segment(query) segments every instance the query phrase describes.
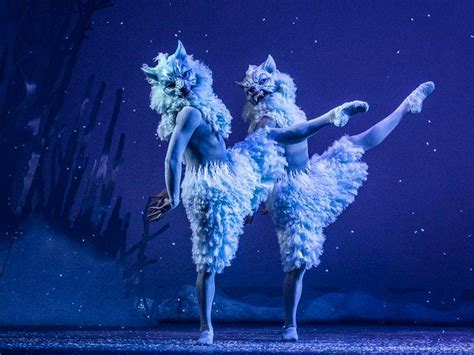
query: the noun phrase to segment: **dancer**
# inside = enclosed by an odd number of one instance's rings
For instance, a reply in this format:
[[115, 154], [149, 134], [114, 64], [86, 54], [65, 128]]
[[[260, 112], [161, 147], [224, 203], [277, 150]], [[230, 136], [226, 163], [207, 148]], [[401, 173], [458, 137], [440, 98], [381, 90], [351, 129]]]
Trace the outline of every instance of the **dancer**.
[[[320, 121], [331, 121], [338, 125], [346, 123], [350, 116], [368, 110], [368, 105], [360, 101], [347, 103], [317, 119], [287, 128], [273, 128], [258, 130], [230, 149], [226, 149], [224, 140], [230, 133], [231, 116], [224, 104], [214, 93], [212, 87], [212, 77], [210, 69], [187, 54], [182, 43], [178, 42], [176, 52], [171, 55], [160, 53], [156, 59], [157, 63], [153, 68], [144, 65], [142, 69], [151, 85], [151, 108], [162, 115], [157, 131], [159, 138], [169, 141], [165, 164], [167, 194], [161, 194], [151, 202], [149, 209], [149, 221], [158, 220], [168, 211], [178, 206], [181, 197], [191, 226], [192, 234], [192, 254], [198, 275], [196, 283], [201, 322], [199, 344], [212, 344], [214, 334], [211, 319], [211, 311], [215, 289], [215, 274], [222, 272], [235, 256], [245, 217], [251, 215], [266, 198], [276, 178], [283, 175], [286, 162], [282, 154], [284, 150], [275, 143], [289, 144], [304, 140], [317, 131], [321, 126]], [[182, 184], [182, 162], [187, 165]]]
[[[321, 155], [314, 155], [310, 158], [308, 152], [308, 144], [306, 140], [283, 145], [287, 162], [286, 175], [277, 181], [266, 203], [266, 207], [270, 212], [275, 225], [285, 277], [283, 288], [285, 312], [285, 322], [281, 338], [286, 341], [298, 341], [296, 313], [303, 286], [303, 278], [305, 271], [319, 264], [325, 238], [322, 230], [333, 222], [354, 199], [367, 176], [367, 166], [361, 159], [364, 153], [382, 142], [408, 113], [421, 113], [423, 100], [434, 91], [434, 84], [430, 81], [422, 84], [405, 99], [394, 112], [367, 130], [357, 135], [342, 137]], [[249, 125], [250, 134], [263, 127], [289, 127], [306, 121], [306, 114], [295, 104], [296, 86], [290, 76], [278, 70], [272, 57], [268, 56], [267, 60], [259, 66], [249, 65], [244, 81], [237, 84], [243, 88], [247, 99], [243, 112], [243, 117]], [[321, 127], [331, 122], [319, 120]]]

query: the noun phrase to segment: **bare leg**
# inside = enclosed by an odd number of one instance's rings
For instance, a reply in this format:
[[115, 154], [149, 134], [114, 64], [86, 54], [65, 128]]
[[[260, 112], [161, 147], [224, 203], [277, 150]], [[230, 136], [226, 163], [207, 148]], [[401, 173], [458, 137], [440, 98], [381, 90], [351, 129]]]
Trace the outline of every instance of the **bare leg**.
[[300, 300], [303, 287], [303, 277], [306, 270], [304, 266], [303, 267], [292, 270], [286, 274], [283, 286], [283, 293], [285, 308], [285, 322], [282, 339], [286, 341], [297, 341], [298, 339], [296, 317], [297, 308]]
[[400, 105], [397, 109], [384, 119], [360, 134], [349, 137], [350, 140], [355, 144], [361, 147], [365, 150], [371, 149], [381, 143], [398, 125], [406, 114], [410, 113], [416, 113], [421, 112], [422, 102], [427, 96], [433, 92], [434, 88], [434, 84], [432, 82], [428, 82], [422, 84], [409, 95]]
[[213, 342], [213, 328], [211, 320], [211, 314], [214, 296], [215, 294], [215, 272], [210, 272], [202, 271], [198, 273], [196, 283], [196, 291], [199, 305], [200, 317], [200, 336], [197, 342], [204, 345], [211, 345]]

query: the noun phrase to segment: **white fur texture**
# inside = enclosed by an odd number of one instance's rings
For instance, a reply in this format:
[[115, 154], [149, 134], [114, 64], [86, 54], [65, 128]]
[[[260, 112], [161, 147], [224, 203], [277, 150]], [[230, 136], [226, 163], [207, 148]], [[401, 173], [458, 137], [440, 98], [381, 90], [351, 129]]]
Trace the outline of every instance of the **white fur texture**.
[[182, 108], [186, 106], [191, 106], [198, 109], [207, 123], [209, 123], [213, 130], [217, 132], [225, 138], [227, 138], [231, 132], [231, 121], [232, 117], [224, 104], [214, 93], [212, 87], [213, 80], [211, 70], [201, 62], [193, 59], [191, 55], [187, 55], [185, 64], [190, 66], [193, 72], [194, 84], [191, 95], [185, 99], [170, 95], [164, 90], [164, 85], [160, 80], [164, 77], [174, 77], [169, 73], [172, 73], [177, 61], [183, 61], [167, 54], [161, 53], [154, 59], [157, 63], [156, 67], [151, 68], [145, 65], [143, 69], [146, 73], [154, 75], [159, 80], [155, 80], [148, 75], [147, 80], [151, 84], [150, 107], [161, 115], [161, 119], [157, 129], [157, 134], [161, 140], [165, 140], [169, 139], [174, 129], [177, 115]]
[[243, 231], [244, 218], [254, 213], [261, 202], [265, 200], [276, 179], [284, 174], [285, 159], [281, 155], [281, 149], [273, 141], [268, 139], [266, 130], [262, 129], [250, 135], [247, 139], [228, 150], [228, 161], [224, 163], [210, 164], [196, 168], [188, 167], [182, 184], [182, 200], [191, 224], [193, 248], [192, 255], [198, 271], [215, 271], [220, 274], [225, 267], [229, 266], [237, 251], [239, 238]]
[[[248, 132], [253, 132], [260, 121], [264, 117], [269, 117], [273, 119], [279, 127], [285, 128], [290, 126], [307, 120], [305, 113], [295, 104], [296, 94], [296, 87], [291, 77], [287, 74], [275, 70], [274, 72], [265, 74], [271, 76], [271, 89], [273, 92], [264, 100], [257, 105], [247, 102], [243, 110], [242, 117], [249, 125]], [[251, 65], [247, 71], [244, 81], [251, 82], [254, 78], [258, 78], [265, 69], [261, 66], [255, 66]]]
[[276, 228], [284, 272], [301, 267], [308, 269], [319, 265], [325, 239], [323, 229], [335, 221], [348, 205], [353, 202], [358, 190], [366, 179], [368, 166], [360, 160], [364, 152], [362, 148], [355, 146], [346, 137], [342, 137], [320, 156], [315, 154], [309, 162], [306, 170], [295, 174], [288, 174], [277, 182], [267, 202], [267, 206], [271, 212]]
[[[337, 141], [322, 155], [314, 155], [308, 163], [306, 170], [297, 173], [287, 172], [283, 178], [277, 181], [267, 201], [267, 207], [271, 212], [276, 228], [284, 272], [301, 267], [310, 268], [319, 265], [325, 239], [323, 229], [335, 220], [348, 205], [353, 202], [359, 188], [366, 179], [367, 173], [367, 165], [360, 161], [364, 149], [354, 146], [345, 136]], [[263, 117], [268, 117], [274, 120], [277, 126], [284, 128], [307, 120], [305, 114], [296, 104], [296, 86], [290, 76], [277, 70], [275, 63], [268, 60], [258, 66], [249, 66], [242, 85], [246, 91], [250, 87], [271, 93], [256, 105], [250, 99], [243, 109], [243, 118], [249, 125], [249, 132], [253, 132]], [[262, 77], [267, 79], [261, 84]]]

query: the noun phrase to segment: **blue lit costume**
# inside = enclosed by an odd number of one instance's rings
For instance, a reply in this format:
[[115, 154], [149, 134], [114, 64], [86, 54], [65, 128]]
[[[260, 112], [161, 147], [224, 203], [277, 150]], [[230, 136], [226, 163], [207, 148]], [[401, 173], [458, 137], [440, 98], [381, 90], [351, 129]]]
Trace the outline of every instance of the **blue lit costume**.
[[[276, 183], [267, 201], [267, 208], [271, 213], [276, 229], [284, 272], [303, 267], [308, 269], [319, 265], [325, 239], [323, 229], [335, 221], [347, 206], [353, 202], [358, 190], [366, 179], [368, 166], [360, 160], [364, 152], [363, 148], [355, 145], [346, 137], [341, 137], [323, 155], [314, 154], [303, 170], [289, 170]], [[262, 119], [271, 120], [273, 126], [284, 128], [307, 121], [306, 114], [295, 104], [296, 86], [290, 76], [277, 70], [273, 59], [270, 55], [266, 62], [258, 66], [250, 65], [243, 82], [238, 84], [245, 89], [248, 101], [244, 107], [243, 118], [249, 125], [249, 132], [254, 132], [260, 125]], [[335, 119], [331, 122], [337, 126], [345, 126], [348, 118], [340, 113], [342, 105], [333, 110]]]
[[360, 160], [364, 152], [362, 148], [353, 145], [347, 138], [343, 137], [335, 142], [330, 148], [321, 155], [313, 155], [304, 171], [289, 172], [275, 184], [274, 188], [267, 202], [267, 207], [271, 212], [275, 225], [280, 248], [283, 267], [285, 272], [304, 266], [308, 269], [319, 265], [325, 239], [323, 229], [335, 221], [348, 205], [353, 202], [358, 190], [366, 179], [368, 166]]
[[263, 128], [228, 150], [228, 161], [224, 163], [201, 166], [197, 169], [187, 166], [182, 186], [182, 198], [191, 227], [193, 235], [193, 242], [192, 255], [198, 271], [205, 270], [221, 273], [225, 267], [229, 266], [237, 251], [239, 237], [243, 232], [243, 224], [244, 218], [253, 214], [261, 202], [265, 200], [276, 178], [283, 174], [285, 161], [281, 154], [281, 148], [277, 146], [275, 142], [266, 138], [266, 132]]
[[[187, 165], [181, 186], [182, 190], [181, 198], [191, 225], [193, 246], [192, 255], [198, 272], [205, 271], [221, 273], [225, 267], [229, 266], [237, 251], [239, 237], [243, 231], [244, 218], [253, 214], [261, 202], [265, 200], [276, 179], [284, 174], [285, 159], [282, 155], [283, 149], [267, 137], [267, 129], [261, 129], [226, 151], [227, 159], [223, 162], [204, 163]], [[158, 54], [156, 67], [142, 66], [148, 81], [152, 86], [150, 107], [162, 115], [157, 131], [158, 137], [163, 140], [169, 140], [175, 128], [178, 113], [187, 107], [196, 108], [200, 113], [202, 118], [219, 137], [227, 138], [231, 131], [231, 115], [223, 103], [214, 93], [212, 87], [212, 74], [209, 68], [186, 53], [180, 41], [174, 55]], [[188, 84], [192, 89], [192, 94], [182, 95], [181, 91]]]

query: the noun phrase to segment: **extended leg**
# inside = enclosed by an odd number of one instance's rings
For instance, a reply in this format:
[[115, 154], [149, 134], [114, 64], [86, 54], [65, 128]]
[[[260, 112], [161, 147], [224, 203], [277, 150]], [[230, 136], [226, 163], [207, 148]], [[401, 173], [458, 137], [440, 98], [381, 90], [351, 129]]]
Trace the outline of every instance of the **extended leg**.
[[211, 319], [212, 306], [215, 292], [215, 272], [210, 272], [202, 271], [198, 273], [196, 283], [196, 289], [199, 306], [200, 316], [200, 329], [201, 333], [197, 343], [205, 345], [211, 345], [213, 342], [213, 338], [214, 334]]
[[303, 287], [303, 277], [306, 269], [303, 267], [292, 270], [288, 272], [285, 278], [283, 286], [283, 293], [285, 308], [285, 324], [282, 336], [282, 339], [286, 341], [297, 341], [298, 339], [296, 317], [297, 308], [300, 300]]
[[422, 84], [409, 95], [400, 105], [397, 109], [384, 119], [360, 134], [349, 137], [350, 140], [355, 144], [361, 147], [365, 150], [371, 149], [381, 143], [398, 125], [407, 113], [416, 113], [421, 112], [422, 104], [423, 100], [434, 91], [434, 84], [431, 82], [427, 82]]

